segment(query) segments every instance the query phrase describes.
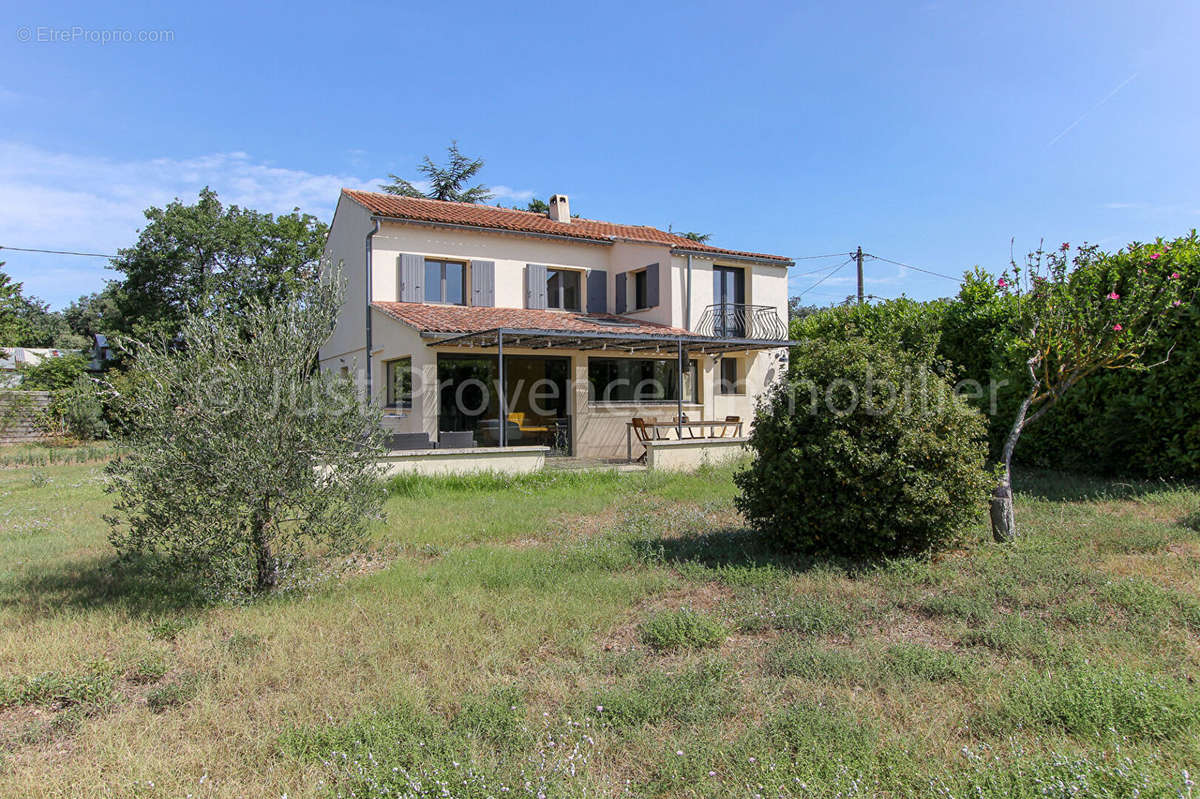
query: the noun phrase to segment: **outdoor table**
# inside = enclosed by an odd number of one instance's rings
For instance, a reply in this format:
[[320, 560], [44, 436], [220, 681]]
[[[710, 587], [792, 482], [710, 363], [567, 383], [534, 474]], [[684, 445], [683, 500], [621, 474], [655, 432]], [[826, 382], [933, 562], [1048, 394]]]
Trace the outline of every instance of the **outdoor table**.
[[[741, 437], [743, 428], [743, 421], [731, 422], [723, 420], [696, 420], [698, 421], [674, 422], [646, 422], [644, 427], [654, 430], [656, 434], [659, 429], [670, 430], [676, 430], [678, 435], [680, 428], [697, 429], [709, 428], [707, 438], [712, 439], [722, 438], [714, 435], [714, 429], [718, 426], [723, 427], [736, 426], [736, 436]], [[632, 432], [633, 426], [632, 421], [626, 421], [627, 461], [633, 462]]]

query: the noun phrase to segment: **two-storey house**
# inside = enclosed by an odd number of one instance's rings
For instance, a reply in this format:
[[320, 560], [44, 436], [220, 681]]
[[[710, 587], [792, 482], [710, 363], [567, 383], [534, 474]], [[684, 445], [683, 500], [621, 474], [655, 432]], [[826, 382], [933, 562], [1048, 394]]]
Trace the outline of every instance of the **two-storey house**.
[[548, 214], [343, 189], [328, 238], [327, 256], [346, 284], [345, 304], [333, 334], [321, 351], [321, 367], [358, 379], [370, 401], [385, 408], [385, 422], [392, 432], [426, 433], [434, 443], [447, 432], [469, 432], [477, 446], [543, 444], [557, 452], [592, 458], [625, 456], [629, 420], [635, 416], [660, 420], [751, 419], [756, 398], [786, 367], [787, 269], [793, 263], [786, 257], [721, 249], [650, 227], [618, 224], [571, 217], [567, 196], [552, 196]]

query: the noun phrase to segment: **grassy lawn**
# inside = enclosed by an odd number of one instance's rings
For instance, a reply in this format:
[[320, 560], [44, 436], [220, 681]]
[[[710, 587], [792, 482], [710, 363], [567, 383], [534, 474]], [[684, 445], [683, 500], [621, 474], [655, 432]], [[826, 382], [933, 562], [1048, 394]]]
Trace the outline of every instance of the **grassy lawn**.
[[1011, 548], [991, 544], [982, 525], [960, 549], [932, 560], [904, 560], [858, 568], [778, 557], [739, 527], [730, 470], [680, 476], [557, 473], [514, 481], [415, 481], [396, 486], [367, 554], [300, 588], [244, 606], [204, 606], [178, 587], [114, 569], [101, 516], [108, 507], [98, 463], [58, 460], [0, 469], [0, 796], [270, 797], [345, 796], [1072, 796], [1191, 796], [1182, 772], [1200, 768], [1200, 491], [1156, 485], [1108, 483], [1049, 474], [1023, 474], [1017, 514], [1026, 538]]

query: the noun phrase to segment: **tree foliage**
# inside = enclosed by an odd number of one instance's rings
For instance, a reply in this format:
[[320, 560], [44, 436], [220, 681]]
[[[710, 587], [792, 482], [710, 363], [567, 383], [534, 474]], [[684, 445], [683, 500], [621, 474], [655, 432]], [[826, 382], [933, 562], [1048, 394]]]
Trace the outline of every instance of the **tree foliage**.
[[749, 444], [755, 456], [749, 467], [734, 478], [740, 490], [737, 507], [756, 529], [779, 545], [811, 554], [843, 556], [858, 559], [926, 552], [951, 545], [965, 526], [979, 517], [991, 478], [986, 468], [985, 424], [981, 415], [953, 393], [951, 386], [919, 359], [894, 348], [877, 346], [859, 336], [810, 340], [793, 349], [788, 379], [770, 390], [757, 412]]
[[151, 207], [145, 211], [147, 222], [134, 246], [120, 250], [111, 267], [125, 275], [114, 295], [117, 330], [141, 338], [175, 335], [186, 317], [203, 312], [244, 309], [254, 302], [271, 304], [315, 282], [328, 227], [313, 216], [296, 211], [280, 216], [222, 204], [214, 190], [204, 188], [195, 204], [186, 205], [177, 200], [163, 208]]
[[74, 385], [78, 377], [86, 374], [89, 363], [88, 359], [78, 353], [66, 353], [59, 357], [44, 357], [37, 363], [26, 366], [21, 369], [22, 381], [19, 388], [29, 390], [60, 391]]
[[1185, 252], [1196, 248], [1195, 235], [1187, 242], [1138, 244], [1109, 255], [1090, 245], [1072, 249], [1066, 244], [1054, 251], [1039, 250], [1029, 255], [1023, 268], [1015, 263], [996, 283], [1015, 304], [1015, 326], [1006, 337], [1005, 362], [1023, 369], [1020, 380], [1023, 396], [1014, 415], [1000, 456], [1005, 472], [992, 498], [992, 528], [998, 541], [1016, 537], [1010, 472], [1014, 449], [1024, 429], [1042, 417], [1072, 389], [1093, 374], [1107, 370], [1130, 369], [1144, 370], [1156, 365], [1143, 358], [1172, 314], [1182, 304], [1183, 264], [1192, 260]]
[[157, 341], [131, 344], [134, 360], [121, 399], [121, 456], [107, 467], [108, 489], [117, 496], [109, 540], [123, 557], [154, 556], [165, 568], [191, 570], [226, 595], [269, 590], [301, 564], [314, 545], [342, 549], [357, 543], [367, 520], [378, 511], [381, 497], [375, 461], [382, 445], [379, 412], [364, 405], [349, 380], [315, 369], [318, 349], [331, 333], [339, 305], [339, 292], [332, 283], [319, 283], [267, 303], [253, 297], [242, 308], [222, 307], [184, 319], [176, 346]]
[[483, 159], [468, 157], [460, 151], [456, 141], [452, 141], [448, 149], [447, 162], [442, 166], [436, 165], [428, 155], [424, 156], [423, 161], [417, 168], [422, 177], [416, 182], [428, 185], [428, 191], [423, 191], [412, 182], [390, 173], [391, 182], [380, 187], [384, 192], [396, 195], [465, 203], [480, 203], [491, 199], [493, 195], [488, 187], [482, 184], [466, 186], [486, 165]]
[[63, 349], [77, 349], [87, 346], [87, 340], [72, 333], [61, 314], [50, 310], [49, 305], [34, 297], [24, 293], [22, 283], [12, 281], [10, 277], [0, 269], [0, 346], [16, 346], [38, 348], [56, 347]]

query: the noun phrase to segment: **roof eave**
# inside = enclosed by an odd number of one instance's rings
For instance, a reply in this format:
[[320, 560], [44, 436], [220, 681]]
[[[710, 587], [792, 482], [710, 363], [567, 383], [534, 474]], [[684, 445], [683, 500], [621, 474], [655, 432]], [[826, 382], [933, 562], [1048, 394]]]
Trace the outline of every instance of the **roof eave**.
[[371, 212], [371, 219], [386, 222], [414, 225], [425, 227], [462, 230], [562, 241], [574, 243], [608, 246], [612, 246], [614, 240], [605, 238], [514, 230], [505, 228], [481, 225], [474, 225], [461, 223], [439, 222], [392, 216]]
[[793, 260], [781, 257], [775, 257], [764, 255], [755, 255], [727, 252], [719, 250], [705, 250], [682, 247], [672, 247], [670, 251], [673, 254], [698, 256], [715, 260], [733, 260], [765, 264], [782, 267], [790, 267], [796, 265]]

